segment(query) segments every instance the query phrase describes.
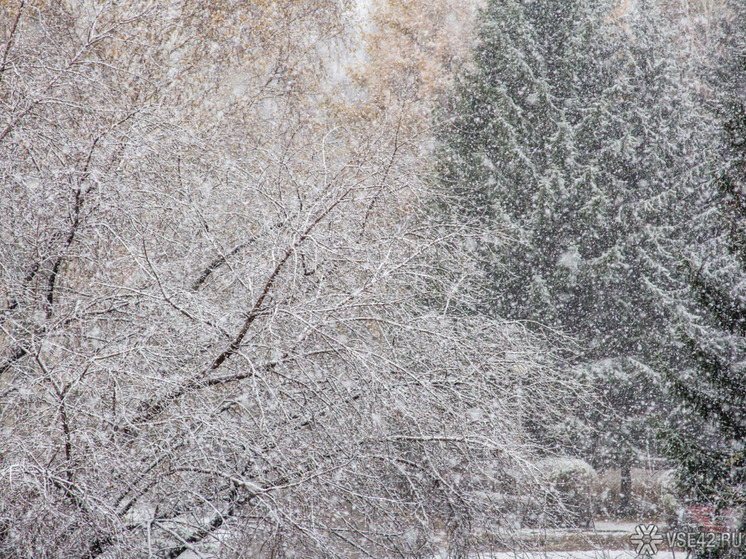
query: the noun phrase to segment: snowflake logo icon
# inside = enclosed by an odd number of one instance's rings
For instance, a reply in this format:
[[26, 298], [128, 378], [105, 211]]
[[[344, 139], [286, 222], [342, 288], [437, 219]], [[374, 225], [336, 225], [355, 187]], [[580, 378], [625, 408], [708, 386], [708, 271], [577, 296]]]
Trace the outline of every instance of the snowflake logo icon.
[[658, 532], [658, 527], [652, 524], [650, 525], [638, 525], [635, 529], [635, 534], [630, 536], [630, 540], [636, 547], [636, 552], [638, 557], [655, 555], [658, 551], [658, 547], [663, 541], [663, 537]]

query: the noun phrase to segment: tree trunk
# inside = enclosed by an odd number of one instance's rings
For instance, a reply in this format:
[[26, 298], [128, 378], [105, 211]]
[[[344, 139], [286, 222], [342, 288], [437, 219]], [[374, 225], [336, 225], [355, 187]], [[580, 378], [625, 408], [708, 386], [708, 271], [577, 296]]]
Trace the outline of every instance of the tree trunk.
[[619, 515], [623, 516], [631, 513], [631, 502], [632, 484], [631, 473], [632, 459], [628, 452], [625, 452], [622, 458], [620, 468], [620, 476], [621, 474], [620, 484]]

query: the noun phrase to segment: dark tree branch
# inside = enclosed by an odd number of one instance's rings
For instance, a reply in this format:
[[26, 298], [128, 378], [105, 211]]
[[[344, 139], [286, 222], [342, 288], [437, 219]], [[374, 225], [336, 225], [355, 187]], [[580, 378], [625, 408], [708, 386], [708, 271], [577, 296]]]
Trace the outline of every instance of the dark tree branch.
[[196, 281], [192, 284], [191, 289], [193, 291], [197, 291], [201, 286], [209, 277], [212, 273], [226, 263], [227, 259], [237, 254], [239, 251], [253, 243], [257, 239], [253, 238], [248, 241], [248, 242], [240, 244], [227, 254], [219, 257], [212, 261]]

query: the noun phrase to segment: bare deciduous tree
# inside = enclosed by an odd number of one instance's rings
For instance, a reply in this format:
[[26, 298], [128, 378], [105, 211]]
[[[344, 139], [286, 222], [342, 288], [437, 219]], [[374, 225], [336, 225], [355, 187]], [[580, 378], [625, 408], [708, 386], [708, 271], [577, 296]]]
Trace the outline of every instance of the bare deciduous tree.
[[[418, 177], [417, 145], [394, 120], [338, 118], [324, 103], [331, 90], [300, 79], [302, 65], [315, 59], [318, 76], [335, 69], [323, 50], [341, 37], [341, 27], [318, 27], [333, 12], [342, 27], [347, 7], [341, 2], [201, 3], [185, 0], [171, 3], [57, 2], [5, 2], [0, 91], [0, 210], [0, 357], [0, 555], [7, 557], [178, 557], [188, 552], [205, 557], [351, 557], [428, 556], [444, 544], [461, 557], [485, 528], [506, 524], [523, 490], [536, 489], [530, 441], [522, 416], [550, 422], [574, 389], [555, 374], [552, 359], [517, 325], [450, 314], [448, 302], [475, 267], [467, 247], [480, 236], [465, 224], [432, 223], [426, 210], [439, 196]], [[252, 73], [236, 53], [225, 55], [225, 67], [217, 68], [218, 54], [241, 21], [261, 21], [269, 35], [232, 36], [243, 55], [271, 54], [272, 70]], [[246, 85], [237, 101], [226, 82], [242, 79]], [[309, 41], [282, 42], [297, 35]]]

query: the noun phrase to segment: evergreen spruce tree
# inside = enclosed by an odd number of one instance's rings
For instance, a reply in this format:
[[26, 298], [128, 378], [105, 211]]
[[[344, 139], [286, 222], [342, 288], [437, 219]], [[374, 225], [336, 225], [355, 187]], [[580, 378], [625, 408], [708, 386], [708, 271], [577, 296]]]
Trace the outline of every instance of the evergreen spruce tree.
[[454, 192], [455, 206], [464, 218], [507, 228], [512, 234], [510, 241], [484, 245], [485, 277], [480, 310], [575, 335], [583, 348], [571, 357], [617, 413], [600, 428], [587, 449], [621, 467], [626, 475], [623, 490], [629, 498], [629, 471], [639, 448], [653, 441], [652, 417], [666, 404], [656, 369], [674, 359], [676, 347], [661, 347], [671, 318], [661, 292], [673, 288], [669, 270], [675, 268], [676, 247], [688, 243], [693, 232], [681, 227], [702, 180], [703, 167], [697, 160], [707, 139], [687, 85], [681, 83], [683, 61], [673, 56], [663, 20], [654, 1], [640, 1], [624, 21], [615, 18], [612, 2], [578, 0], [497, 0], [487, 3], [473, 67], [459, 84], [451, 110], [454, 118], [443, 134], [440, 156], [443, 180]]
[[461, 82], [453, 111], [456, 117], [444, 136], [442, 156], [445, 182], [450, 185], [465, 216], [509, 229], [513, 238], [507, 246], [486, 247], [489, 296], [484, 298], [482, 310], [510, 318], [531, 319], [548, 326], [559, 326], [578, 270], [579, 258], [578, 246], [586, 243], [587, 228], [580, 214], [597, 214], [605, 203], [594, 180], [596, 171], [578, 147], [577, 130], [585, 120], [594, 92], [609, 87], [613, 80], [612, 69], [591, 63], [594, 57], [612, 58], [615, 41], [602, 39], [596, 22], [602, 17], [591, 9], [591, 3], [554, 0], [532, 1], [491, 2], [483, 15], [484, 20], [475, 56], [476, 69]]
[[709, 503], [721, 509], [729, 508], [742, 516], [746, 491], [746, 10], [734, 1], [731, 6], [734, 19], [723, 21], [727, 28], [722, 32], [726, 45], [726, 57], [714, 82], [719, 93], [719, 110], [723, 135], [713, 164], [717, 194], [710, 199], [703, 212], [711, 228], [712, 237], [687, 258], [685, 267], [690, 280], [689, 292], [695, 303], [687, 308], [681, 305], [679, 334], [688, 352], [689, 362], [668, 376], [682, 403], [676, 423], [671, 425], [667, 434], [672, 454], [680, 463], [679, 481], [687, 496], [694, 501]]

